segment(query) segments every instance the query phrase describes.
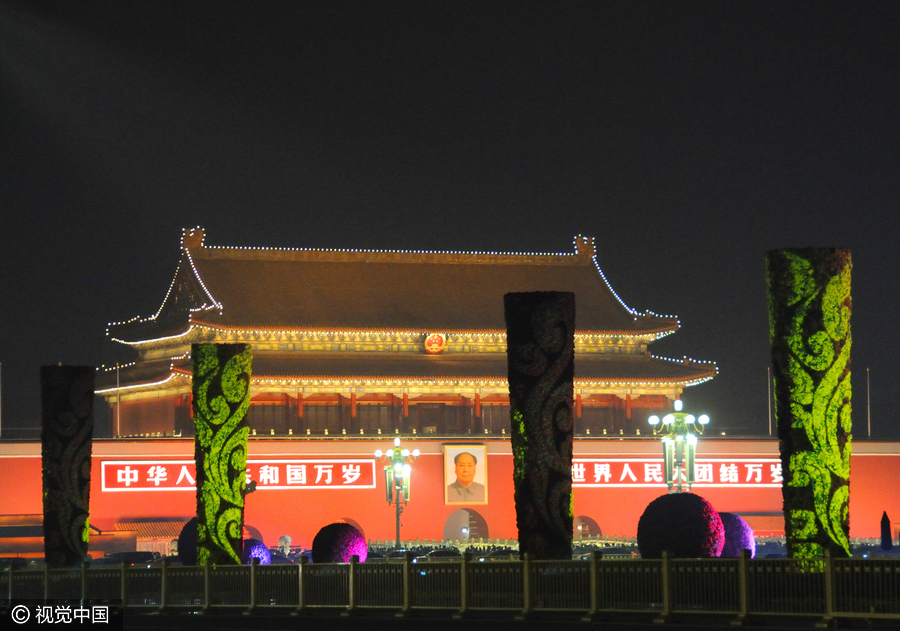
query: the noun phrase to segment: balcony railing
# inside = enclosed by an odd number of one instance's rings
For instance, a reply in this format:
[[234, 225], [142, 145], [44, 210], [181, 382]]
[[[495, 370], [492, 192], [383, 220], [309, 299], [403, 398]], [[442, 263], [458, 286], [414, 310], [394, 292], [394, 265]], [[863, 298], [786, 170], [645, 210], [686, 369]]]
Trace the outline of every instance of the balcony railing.
[[616, 612], [650, 614], [662, 620], [673, 614], [686, 614], [806, 616], [827, 620], [840, 617], [900, 619], [900, 559], [740, 559], [602, 559], [596, 554], [585, 560], [559, 561], [516, 560], [475, 562], [470, 559], [415, 562], [410, 554], [399, 562], [228, 566], [170, 566], [165, 563], [143, 567], [110, 566], [55, 570], [10, 570], [0, 573], [0, 605], [7, 607], [16, 601], [69, 600], [95, 605], [120, 603], [127, 612], [225, 609], [247, 610], [268, 609], [294, 612], [317, 608], [361, 609], [388, 608], [403, 611], [429, 609], [463, 612], [470, 610], [527, 612], [552, 611], [581, 612], [585, 617]]

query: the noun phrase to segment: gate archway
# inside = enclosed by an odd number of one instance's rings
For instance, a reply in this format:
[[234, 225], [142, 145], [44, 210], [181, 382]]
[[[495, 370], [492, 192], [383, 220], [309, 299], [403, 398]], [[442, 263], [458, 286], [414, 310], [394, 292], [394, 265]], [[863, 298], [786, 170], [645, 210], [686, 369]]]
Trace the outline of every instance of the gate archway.
[[595, 520], [587, 516], [576, 516], [573, 522], [573, 540], [577, 541], [583, 539], [600, 537], [602, 534], [600, 527]]
[[486, 520], [476, 510], [465, 508], [461, 508], [450, 515], [445, 522], [443, 536], [445, 540], [466, 540], [489, 539], [488, 526]]

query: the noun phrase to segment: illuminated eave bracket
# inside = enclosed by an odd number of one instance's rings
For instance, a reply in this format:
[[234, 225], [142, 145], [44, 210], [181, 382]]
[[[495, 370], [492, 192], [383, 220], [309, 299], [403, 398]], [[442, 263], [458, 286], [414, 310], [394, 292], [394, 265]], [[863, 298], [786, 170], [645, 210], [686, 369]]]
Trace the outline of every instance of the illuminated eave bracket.
[[[251, 388], [254, 392], [291, 390], [291, 391], [340, 393], [389, 392], [400, 393], [421, 390], [436, 392], [473, 395], [477, 392], [483, 395], [508, 392], [508, 380], [503, 378], [471, 378], [427, 379], [411, 377], [333, 377], [271, 376], [262, 375], [251, 377]], [[692, 379], [648, 380], [605, 379], [574, 379], [575, 394], [623, 393], [634, 390], [646, 392], [676, 391], [711, 380], [715, 374], [708, 374]], [[162, 389], [177, 392], [190, 392], [190, 374], [174, 371], [166, 378], [153, 382], [122, 386], [118, 390], [119, 396], [144, 394], [156, 396]], [[108, 399], [116, 395], [118, 389], [112, 387], [95, 391]]]

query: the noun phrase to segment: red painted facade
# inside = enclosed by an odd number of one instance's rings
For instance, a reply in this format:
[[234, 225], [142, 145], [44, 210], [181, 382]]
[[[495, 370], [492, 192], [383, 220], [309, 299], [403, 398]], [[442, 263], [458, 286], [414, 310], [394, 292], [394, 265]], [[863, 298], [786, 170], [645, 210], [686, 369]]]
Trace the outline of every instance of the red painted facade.
[[[349, 520], [359, 525], [368, 539], [394, 540], [395, 512], [386, 504], [381, 464], [375, 462], [374, 451], [392, 446], [388, 437], [382, 440], [250, 440], [251, 474], [260, 489], [247, 497], [245, 522], [273, 545], [282, 534], [290, 535], [295, 545], [309, 546], [319, 528], [334, 521]], [[404, 440], [403, 447], [420, 449], [421, 455], [413, 465], [411, 500], [403, 515], [402, 539], [443, 539], [448, 517], [462, 507], [481, 515], [491, 538], [517, 538], [512, 479], [512, 458], [508, 440], [481, 441], [447, 440]], [[190, 488], [190, 477], [178, 477], [185, 462], [192, 472], [193, 440], [133, 440], [94, 441], [91, 498], [91, 524], [104, 531], [114, 529], [117, 522], [131, 519], [188, 517], [195, 513], [195, 494]], [[575, 444], [575, 465], [583, 464], [583, 482], [575, 482], [575, 516], [588, 517], [598, 525], [603, 535], [635, 536], [640, 515], [648, 502], [667, 491], [665, 485], [646, 480], [662, 460], [658, 440], [578, 440]], [[771, 478], [778, 457], [776, 440], [701, 440], [697, 465], [708, 465], [714, 483], [697, 483], [692, 490], [705, 497], [721, 512], [777, 514], [781, 509], [781, 488]], [[884, 492], [883, 481], [900, 479], [900, 444], [856, 442], [851, 462], [851, 538], [879, 538], [882, 512], [886, 511], [895, 522], [900, 518], [900, 496]], [[4, 443], [0, 445], [0, 472], [15, 492], [0, 496], [0, 516], [42, 513], [40, 443]], [[486, 479], [489, 502], [470, 506], [445, 503], [446, 469], [442, 447], [467, 443], [487, 447]], [[297, 476], [289, 483], [287, 465], [308, 467], [303, 485]], [[154, 483], [148, 471], [162, 464], [170, 476]], [[271, 466], [269, 478], [261, 479], [262, 466]], [[144, 490], [121, 489], [133, 477], [132, 484]], [[720, 482], [731, 470], [733, 482]], [[347, 475], [342, 477], [342, 463], [348, 463]], [[327, 470], [334, 472], [330, 483], [325, 480]], [[114, 479], [128, 465], [128, 473]]]

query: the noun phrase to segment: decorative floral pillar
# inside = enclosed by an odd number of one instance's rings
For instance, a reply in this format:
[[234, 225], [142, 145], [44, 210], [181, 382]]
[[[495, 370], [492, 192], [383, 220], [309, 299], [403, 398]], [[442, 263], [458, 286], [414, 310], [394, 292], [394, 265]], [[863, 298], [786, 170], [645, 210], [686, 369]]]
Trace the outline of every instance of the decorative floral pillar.
[[520, 551], [530, 553], [537, 559], [570, 558], [573, 532], [572, 488], [573, 395], [575, 306], [574, 294], [563, 292], [506, 293], [504, 299], [507, 334], [512, 447], [514, 459], [514, 483]]
[[94, 366], [42, 366], [41, 371], [42, 417], [42, 463], [44, 548], [47, 565], [52, 568], [70, 567], [84, 559], [88, 551], [91, 456], [93, 426]]
[[851, 259], [849, 250], [808, 248], [770, 251], [767, 256], [768, 298], [776, 416], [782, 464], [785, 528], [789, 555], [798, 558], [821, 557], [828, 548], [834, 556], [849, 556], [849, 485], [851, 442], [850, 322], [851, 310]]
[[246, 413], [250, 403], [251, 347], [245, 344], [193, 344], [192, 348], [193, 394], [193, 407], [195, 430], [195, 456], [198, 518], [197, 525], [197, 561], [201, 564], [208, 560], [210, 564], [241, 564], [245, 477], [249, 431], [246, 419]]

